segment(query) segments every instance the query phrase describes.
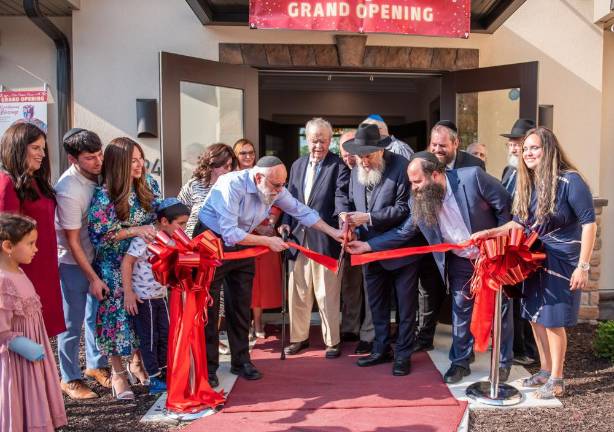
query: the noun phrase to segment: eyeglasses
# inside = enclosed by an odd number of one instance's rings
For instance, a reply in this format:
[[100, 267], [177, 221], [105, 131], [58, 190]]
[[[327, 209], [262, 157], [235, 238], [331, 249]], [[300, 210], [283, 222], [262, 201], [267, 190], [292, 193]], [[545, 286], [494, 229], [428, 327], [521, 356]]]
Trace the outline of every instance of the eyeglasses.
[[265, 176], [265, 178], [267, 181], [274, 189], [279, 190], [283, 189], [286, 185], [286, 183], [285, 182], [279, 183], [275, 183], [273, 182]]
[[240, 151], [239, 154], [241, 156], [248, 157], [252, 157], [256, 154], [255, 153], [254, 151]]

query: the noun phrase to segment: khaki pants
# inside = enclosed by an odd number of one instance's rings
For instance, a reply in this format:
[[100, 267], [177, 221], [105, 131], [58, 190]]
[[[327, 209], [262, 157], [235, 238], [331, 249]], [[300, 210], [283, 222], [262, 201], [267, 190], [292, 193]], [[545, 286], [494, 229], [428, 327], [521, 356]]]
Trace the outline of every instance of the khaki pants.
[[314, 296], [317, 302], [321, 319], [323, 339], [328, 347], [336, 345], [340, 342], [340, 285], [336, 274], [327, 269], [323, 266], [299, 254], [295, 263], [294, 267], [289, 276], [289, 304], [290, 326], [290, 338], [292, 343], [309, 339], [310, 322]]

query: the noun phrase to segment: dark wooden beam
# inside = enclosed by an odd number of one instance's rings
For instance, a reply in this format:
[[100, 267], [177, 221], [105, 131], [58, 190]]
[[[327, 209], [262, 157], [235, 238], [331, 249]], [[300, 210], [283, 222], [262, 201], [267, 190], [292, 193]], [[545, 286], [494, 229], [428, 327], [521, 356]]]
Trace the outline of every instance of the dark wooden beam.
[[472, 17], [471, 24], [471, 33], [484, 33], [491, 34], [495, 32], [517, 9], [524, 4], [526, 0], [500, 0], [495, 5], [488, 13], [483, 16], [476, 19]]
[[192, 10], [202, 24], [205, 25], [211, 24], [214, 19], [212, 10], [207, 0], [186, 0], [186, 1]]

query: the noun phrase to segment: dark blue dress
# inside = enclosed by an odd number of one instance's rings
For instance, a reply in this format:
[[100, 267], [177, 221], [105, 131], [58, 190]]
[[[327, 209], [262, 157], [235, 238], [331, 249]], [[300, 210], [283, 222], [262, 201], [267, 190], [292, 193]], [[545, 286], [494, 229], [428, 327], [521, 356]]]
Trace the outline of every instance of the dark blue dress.
[[522, 314], [524, 318], [548, 328], [569, 327], [577, 323], [581, 294], [581, 290], [570, 290], [570, 280], [573, 272], [577, 266], [580, 253], [582, 225], [595, 222], [595, 213], [592, 196], [589, 188], [578, 172], [568, 172], [560, 174], [559, 179], [554, 214], [547, 218], [545, 222], [535, 226], [535, 214], [537, 202], [534, 192], [532, 196], [529, 217], [526, 222], [520, 222], [515, 215], [514, 220], [523, 224], [527, 228], [537, 232], [547, 255], [542, 268], [527, 279], [523, 287]]

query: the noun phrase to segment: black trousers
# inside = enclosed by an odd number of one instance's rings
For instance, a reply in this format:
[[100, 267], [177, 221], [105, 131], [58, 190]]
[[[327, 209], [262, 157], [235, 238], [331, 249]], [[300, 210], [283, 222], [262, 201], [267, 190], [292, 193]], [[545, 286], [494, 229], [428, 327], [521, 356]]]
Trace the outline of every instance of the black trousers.
[[[239, 260], [225, 261], [221, 266], [216, 268], [213, 282], [210, 287], [210, 293], [213, 299], [213, 303], [208, 309], [208, 320], [205, 330], [208, 370], [209, 375], [215, 374], [219, 366], [219, 334], [217, 325], [220, 308], [220, 291], [223, 290], [224, 296], [224, 309], [232, 366], [240, 366], [250, 361], [249, 346], [249, 329], [251, 318], [250, 312], [253, 282], [255, 270], [255, 262], [253, 258]], [[194, 229], [194, 237], [207, 229], [200, 221]], [[224, 251], [237, 251], [246, 248], [242, 246], [229, 247], [224, 246]]]
[[363, 266], [364, 282], [367, 288], [369, 303], [371, 309], [375, 333], [374, 343], [372, 353], [384, 353], [390, 349], [390, 315], [392, 298], [396, 292], [399, 317], [395, 353], [395, 359], [406, 359], [410, 358], [415, 338], [416, 318], [418, 290], [417, 266], [411, 264], [392, 271], [384, 269], [380, 263], [376, 262]]
[[140, 303], [137, 302], [138, 312], [133, 321], [136, 333], [139, 339], [139, 346], [146, 371], [151, 376], [157, 376], [167, 364], [167, 356], [169, 325], [169, 310], [166, 297], [156, 299], [147, 299]]
[[418, 321], [417, 340], [421, 343], [427, 345], [433, 344], [436, 327], [442, 305], [446, 297], [446, 286], [432, 254], [430, 253], [424, 255], [421, 259], [419, 265], [419, 278], [420, 282], [419, 289], [419, 306]]

